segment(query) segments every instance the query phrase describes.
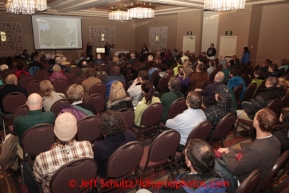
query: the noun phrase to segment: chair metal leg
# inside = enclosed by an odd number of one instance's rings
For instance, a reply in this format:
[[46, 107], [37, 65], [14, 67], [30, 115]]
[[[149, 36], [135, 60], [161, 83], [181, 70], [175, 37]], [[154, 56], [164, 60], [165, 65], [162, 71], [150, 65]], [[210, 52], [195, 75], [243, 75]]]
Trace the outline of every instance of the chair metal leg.
[[2, 124], [3, 128], [3, 139], [4, 137], [3, 141], [3, 143], [6, 137], [6, 131], [5, 124], [4, 117], [2, 117], [3, 121], [2, 119], [3, 123], [2, 122], [3, 126]]
[[25, 187], [24, 174], [23, 163], [21, 163], [20, 166], [21, 171], [22, 183], [24, 189]]
[[172, 166], [172, 160], [170, 160], [169, 165], [171, 172], [172, 178], [175, 179], [175, 177]]
[[179, 168], [178, 161], [175, 157], [174, 159], [175, 165], [176, 165], [177, 175], [179, 175]]
[[238, 120], [236, 127], [234, 135], [234, 139], [235, 138], [239, 124], [239, 122]]

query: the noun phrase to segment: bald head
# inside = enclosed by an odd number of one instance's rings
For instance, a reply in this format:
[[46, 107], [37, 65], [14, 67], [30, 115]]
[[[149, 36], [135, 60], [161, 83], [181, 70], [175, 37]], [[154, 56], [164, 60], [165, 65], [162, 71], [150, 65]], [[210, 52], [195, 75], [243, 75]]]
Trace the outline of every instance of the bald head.
[[34, 110], [38, 110], [42, 109], [42, 98], [39, 94], [35, 93], [31, 93], [33, 94], [29, 95], [26, 103], [30, 111]]
[[219, 71], [215, 76], [215, 77], [214, 81], [217, 82], [223, 82], [224, 80], [225, 75], [224, 74], [223, 72]]
[[265, 84], [266, 88], [272, 87], [276, 87], [278, 82], [278, 79], [276, 77], [272, 76], [270, 76], [266, 81], [266, 82]]
[[12, 84], [17, 85], [17, 78], [15, 74], [9, 74], [6, 78], [5, 80], [6, 84]]

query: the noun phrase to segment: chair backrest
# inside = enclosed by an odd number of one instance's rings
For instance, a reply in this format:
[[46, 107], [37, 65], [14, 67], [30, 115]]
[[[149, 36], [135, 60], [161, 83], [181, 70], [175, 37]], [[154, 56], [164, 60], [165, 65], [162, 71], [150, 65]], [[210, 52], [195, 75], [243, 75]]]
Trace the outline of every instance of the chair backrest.
[[72, 72], [68, 72], [70, 73], [66, 73], [65, 75], [67, 78], [68, 86], [69, 86], [75, 83], [76, 79], [76, 74]]
[[282, 106], [281, 105], [281, 100], [278, 98], [277, 98], [273, 100], [266, 106], [273, 111], [278, 115], [280, 115]]
[[100, 128], [100, 118], [96, 116], [88, 116], [78, 121], [77, 126], [78, 131], [77, 134], [77, 141], [81, 141], [86, 140], [92, 143], [100, 136], [101, 129]]
[[264, 81], [258, 86], [256, 94], [257, 93], [258, 93], [260, 89], [262, 89], [266, 88], [265, 85], [266, 81]]
[[66, 89], [68, 86], [68, 82], [67, 80], [59, 79], [54, 81], [53, 80], [52, 84], [56, 92], [63, 93], [65, 93]]
[[27, 89], [28, 86], [30, 82], [31, 82], [36, 79], [32, 76], [23, 76], [20, 80], [20, 82], [19, 83], [22, 88]]
[[22, 140], [23, 149], [25, 153], [36, 156], [41, 153], [50, 150], [50, 146], [55, 142], [54, 125], [48, 124], [37, 124], [26, 131], [23, 135], [21, 140]]
[[167, 119], [171, 119], [178, 115], [179, 114], [183, 113], [187, 108], [186, 103], [186, 99], [184, 98], [180, 98], [176, 100], [175, 100], [171, 105], [169, 109]]
[[33, 93], [39, 93], [40, 89], [40, 82], [42, 81], [38, 80], [33, 80], [32, 83], [31, 81], [27, 87], [27, 91], [28, 95], [29, 95]]
[[241, 76], [244, 72], [245, 74], [246, 70], [244, 66], [242, 66], [238, 71], [238, 75]]
[[160, 71], [158, 70], [157, 70], [153, 72], [151, 76], [151, 80], [149, 81], [154, 82]]
[[257, 87], [257, 84], [255, 83], [251, 83], [247, 88], [244, 94], [243, 101], [248, 101], [252, 98], [253, 98], [254, 93]]
[[123, 116], [125, 121], [126, 127], [127, 130], [131, 129], [133, 125], [135, 116], [133, 109], [129, 108], [121, 108], [123, 109], [119, 109], [118, 112], [119, 114]]
[[162, 77], [161, 77], [158, 83], [157, 90], [159, 91], [163, 91], [168, 88], [168, 81], [169, 83], [170, 76], [166, 76], [166, 75]]
[[77, 77], [75, 81], [75, 84], [81, 85], [84, 80], [88, 78], [87, 77], [81, 76], [79, 77]]
[[286, 150], [276, 161], [274, 165], [273, 165], [271, 169], [260, 182], [260, 189], [263, 190], [268, 184], [277, 174], [286, 161], [289, 157], [289, 150]]
[[254, 192], [254, 190], [258, 183], [260, 178], [260, 171], [258, 170], [254, 170], [240, 185], [236, 191], [235, 193], [245, 193]]
[[251, 65], [246, 69], [246, 74], [250, 75], [254, 67]]
[[167, 69], [166, 72], [170, 77], [174, 76], [174, 71], [171, 69]]
[[240, 98], [240, 96], [243, 90], [243, 85], [241, 84], [239, 85], [235, 88], [233, 92], [234, 92], [235, 98], [237, 102]]
[[76, 75], [77, 72], [81, 70], [80, 68], [71, 68], [70, 73], [72, 73]]
[[141, 122], [140, 126], [150, 127], [159, 123], [160, 120], [163, 112], [163, 107], [161, 103], [155, 103], [153, 104], [152, 104], [144, 110], [143, 114], [142, 115]]
[[145, 165], [144, 170], [145, 171], [150, 161], [151, 162], [167, 162], [168, 158], [173, 157], [180, 142], [180, 133], [174, 130], [166, 130], [154, 139], [154, 140], [151, 144], [148, 151], [148, 157]]
[[237, 118], [236, 114], [234, 113], [230, 113], [228, 114], [220, 120], [218, 124], [215, 129], [212, 139], [221, 140], [221, 139], [226, 137], [226, 136], [229, 132], [234, 124]]
[[125, 144], [118, 148], [110, 157], [107, 163], [107, 172], [105, 177], [105, 181], [106, 180], [110, 178], [119, 180], [125, 178], [130, 177], [133, 170], [134, 170], [134, 168], [136, 172], [143, 154], [144, 149], [142, 145], [138, 142], [137, 141], [133, 141]]
[[217, 70], [215, 70], [210, 74], [209, 79], [212, 83], [213, 82], [216, 74], [217, 74]]
[[205, 89], [208, 85], [212, 83], [210, 80], [204, 80], [201, 84], [200, 88], [203, 89]]
[[27, 105], [25, 104], [20, 106], [13, 112], [13, 115], [12, 120], [14, 120], [17, 116], [21, 116], [26, 115], [29, 113], [29, 109]]
[[96, 113], [100, 113], [104, 111], [105, 107], [104, 108], [105, 104], [105, 101], [103, 96], [99, 94], [95, 94], [91, 95], [84, 100], [84, 103], [93, 105], [93, 106], [95, 109]]
[[212, 128], [212, 123], [210, 121], [206, 120], [206, 121], [201, 122], [199, 125], [192, 129], [192, 130], [189, 135], [187, 139], [186, 146], [188, 142], [192, 139], [202, 139], [200, 140], [206, 141], [206, 139], [207, 139], [210, 132]]
[[34, 74], [35, 80], [39, 80], [42, 81], [47, 73], [47, 71], [42, 70], [38, 70], [37, 72], [36, 70], [35, 76]]
[[70, 102], [68, 98], [62, 98], [64, 99], [60, 99], [55, 102], [51, 107], [50, 111], [54, 113], [55, 115], [56, 118], [61, 110], [61, 105], [64, 104], [70, 104]]
[[25, 104], [26, 104], [27, 98], [28, 97], [24, 94], [20, 92], [13, 92], [4, 96], [3, 100], [2, 101], [3, 112], [6, 112], [11, 114], [19, 107]]
[[281, 107], [283, 108], [284, 107], [288, 107], [289, 105], [289, 94], [286, 94], [283, 98], [282, 96], [281, 103]]
[[[97, 165], [94, 159], [90, 158], [80, 158], [75, 160], [74, 160], [67, 163], [59, 168], [54, 174], [51, 179], [50, 184], [50, 192], [55, 193], [62, 193], [67, 192], [71, 193], [88, 192], [88, 191], [91, 187], [81, 186], [77, 185], [73, 188], [69, 185], [71, 185], [71, 181], [73, 178], [73, 182], [81, 183], [83, 181], [91, 181], [91, 179], [95, 179], [96, 181], [97, 169]], [[97, 182], [93, 182], [92, 186], [96, 183]]]
[[49, 80], [49, 76], [50, 78], [51, 73], [47, 73], [44, 77], [43, 80]]
[[104, 97], [105, 97], [106, 93], [106, 86], [102, 83], [97, 83], [93, 85], [92, 85], [89, 91], [89, 95], [95, 94], [99, 94]]

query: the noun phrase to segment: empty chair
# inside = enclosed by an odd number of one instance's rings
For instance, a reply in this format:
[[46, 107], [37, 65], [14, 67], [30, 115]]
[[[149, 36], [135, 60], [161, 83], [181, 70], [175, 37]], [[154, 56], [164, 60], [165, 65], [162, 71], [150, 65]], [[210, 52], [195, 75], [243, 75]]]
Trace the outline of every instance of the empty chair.
[[54, 113], [55, 115], [55, 117], [57, 117], [61, 110], [61, 105], [64, 104], [70, 104], [70, 103], [69, 99], [65, 98], [63, 99], [61, 99], [55, 102], [51, 107], [50, 111]]
[[235, 88], [233, 92], [234, 92], [235, 97], [236, 101], [239, 101], [240, 100], [240, 96], [243, 90], [243, 85], [241, 84], [239, 85]]
[[27, 91], [28, 95], [32, 94], [33, 93], [39, 93], [40, 87], [40, 82], [42, 81], [38, 80], [33, 80], [32, 83], [31, 81], [27, 87]]
[[154, 82], [158, 75], [160, 71], [158, 70], [157, 70], [153, 72], [151, 76], [150, 81], [154, 83]]
[[171, 105], [169, 109], [167, 119], [171, 119], [178, 115], [179, 114], [183, 113], [187, 108], [186, 103], [186, 99], [184, 98], [180, 98], [176, 100], [175, 100]]
[[129, 108], [122, 108], [124, 109], [119, 109], [118, 112], [120, 114], [124, 117], [125, 121], [126, 129], [127, 130], [131, 129], [133, 125], [135, 116], [133, 109]]
[[155, 103], [153, 104], [152, 104], [144, 110], [144, 111], [141, 118], [140, 127], [136, 128], [134, 127], [133, 126], [132, 131], [138, 135], [143, 134], [145, 134], [150, 131], [157, 129], [163, 112], [163, 105], [162, 107], [161, 103]]
[[32, 81], [36, 79], [32, 76], [23, 76], [20, 80], [20, 82], [19, 83], [22, 88], [27, 89], [27, 88], [31, 81], [32, 83]]
[[89, 95], [98, 94], [99, 94], [104, 97], [105, 97], [106, 93], [106, 86], [102, 83], [99, 83], [92, 85], [90, 89], [89, 90]]
[[9, 125], [12, 125], [12, 119], [13, 117], [8, 114], [13, 114], [16, 109], [21, 106], [25, 104], [26, 104], [27, 98], [28, 97], [24, 94], [19, 92], [13, 92], [4, 96], [3, 100], [2, 101], [2, 110], [3, 114], [1, 113], [3, 123], [2, 121], [4, 134], [4, 138], [6, 135], [6, 127], [9, 127]]
[[101, 130], [100, 127], [100, 119], [96, 116], [88, 116], [78, 121], [77, 126], [78, 131], [77, 134], [77, 141], [81, 141], [85, 140], [90, 142], [93, 143], [100, 135]]
[[163, 92], [168, 90], [168, 84], [170, 77], [168, 76], [164, 76], [162, 77], [161, 77], [159, 81], [157, 86], [157, 90], [160, 92]]
[[68, 86], [69, 86], [75, 83], [76, 79], [76, 74], [72, 72], [68, 72], [70, 73], [66, 73], [65, 75], [67, 78]]
[[151, 169], [167, 164], [169, 164], [170, 172], [171, 170], [171, 174], [174, 178], [174, 174], [172, 168], [172, 163], [174, 156], [176, 150], [180, 142], [180, 135], [177, 131], [173, 130], [167, 130], [162, 133], [154, 139], [152, 143], [144, 148], [144, 152], [141, 160], [139, 165], [139, 169], [142, 174], [146, 172]]
[[68, 81], [66, 80], [59, 79], [54, 81], [53, 80], [52, 84], [56, 92], [63, 93], [65, 93], [66, 89], [68, 86]]
[[224, 147], [223, 141], [225, 140], [228, 133], [229, 133], [237, 118], [237, 115], [234, 113], [230, 113], [228, 114], [220, 120], [214, 131], [213, 135], [210, 141], [210, 143], [216, 142], [220, 142], [222, 147]]
[[[104, 182], [109, 181], [107, 180], [120, 181], [123, 179], [134, 177], [135, 181], [137, 177], [139, 181], [140, 179], [138, 173], [138, 169], [140, 161], [143, 155], [144, 149], [142, 145], [138, 142], [137, 141], [133, 141], [125, 144], [118, 148], [110, 157], [107, 163], [107, 170], [104, 178]], [[97, 179], [101, 179], [100, 175]]]
[[91, 95], [84, 100], [84, 103], [90, 104], [94, 106], [93, 107], [95, 108], [96, 113], [102, 113], [104, 111], [105, 107], [105, 101], [103, 96], [99, 94], [94, 94], [92, 95]]
[[75, 81], [75, 84], [81, 85], [84, 80], [88, 78], [87, 77], [81, 76], [79, 77], [77, 77]]
[[260, 171], [258, 170], [254, 170], [240, 185], [236, 191], [235, 193], [245, 193], [254, 192], [254, 190], [258, 183], [260, 178]]
[[44, 79], [44, 78], [47, 73], [48, 72], [43, 70], [39, 70], [34, 74], [35, 80], [40, 80], [40, 81]]
[[[84, 181], [91, 181], [91, 180], [96, 179], [97, 171], [98, 168], [96, 162], [91, 158], [81, 158], [74, 160], [67, 163], [59, 168], [54, 174], [51, 179], [50, 184], [50, 192], [53, 193], [62, 193], [67, 192], [71, 193], [88, 192], [91, 187], [91, 186], [83, 186], [82, 185], [77, 183], [81, 183]], [[78, 184], [74, 187], [71, 186], [71, 182], [72, 180]], [[92, 181], [92, 187], [95, 183]]]

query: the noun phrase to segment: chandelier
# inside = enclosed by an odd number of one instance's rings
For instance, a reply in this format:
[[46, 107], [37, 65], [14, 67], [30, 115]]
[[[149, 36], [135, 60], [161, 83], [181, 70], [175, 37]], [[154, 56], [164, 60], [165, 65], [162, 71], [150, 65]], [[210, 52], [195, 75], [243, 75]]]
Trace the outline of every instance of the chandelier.
[[131, 7], [129, 8], [128, 11], [130, 17], [133, 18], [141, 19], [150, 18], [154, 18], [154, 16], [155, 10], [153, 6], [139, 5], [135, 5], [137, 6]]
[[129, 14], [127, 10], [116, 9], [118, 10], [114, 10], [110, 12], [109, 13], [109, 20], [117, 20], [124, 21], [133, 19], [129, 16]]
[[245, 4], [246, 0], [204, 0], [204, 9], [216, 11], [227, 11], [236, 10], [245, 9]]
[[6, 5], [6, 11], [7, 13], [20, 14], [28, 14], [30, 15], [35, 13], [35, 11], [42, 11], [47, 10], [47, 1], [45, 0], [7, 0]]

